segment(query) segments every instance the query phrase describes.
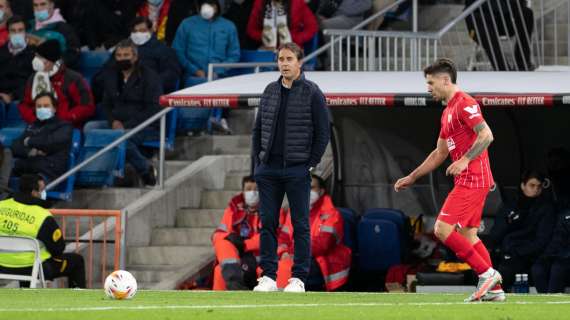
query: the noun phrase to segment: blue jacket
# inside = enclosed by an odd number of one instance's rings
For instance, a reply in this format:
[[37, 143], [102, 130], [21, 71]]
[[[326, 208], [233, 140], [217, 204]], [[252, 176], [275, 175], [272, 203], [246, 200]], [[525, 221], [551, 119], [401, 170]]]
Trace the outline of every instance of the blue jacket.
[[[200, 69], [207, 73], [209, 63], [222, 62], [227, 63], [238, 62], [240, 57], [240, 50], [238, 36], [235, 25], [230, 21], [222, 17], [217, 17], [210, 21], [204, 19], [199, 15], [194, 15], [184, 20], [180, 25], [177, 31], [172, 47], [176, 52], [179, 61], [186, 73], [192, 75]], [[223, 71], [217, 70], [217, 73], [223, 73]]]

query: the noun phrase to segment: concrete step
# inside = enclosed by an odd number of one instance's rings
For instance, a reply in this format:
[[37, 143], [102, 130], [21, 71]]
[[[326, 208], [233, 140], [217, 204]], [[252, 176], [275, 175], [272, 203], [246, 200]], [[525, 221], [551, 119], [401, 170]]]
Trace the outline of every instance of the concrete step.
[[225, 209], [194, 209], [184, 208], [178, 210], [176, 217], [176, 227], [216, 227], [219, 223], [223, 215]]
[[148, 187], [146, 188], [114, 188], [92, 189], [75, 189], [73, 195], [73, 200], [69, 202], [58, 202], [57, 207], [60, 208], [72, 208], [95, 209], [102, 209], [117, 210], [122, 208], [133, 202], [152, 189], [153, 188]]
[[250, 175], [250, 171], [232, 171], [227, 173], [225, 177], [224, 188], [230, 190], [241, 190], [242, 188], [242, 181], [244, 176], [246, 176]]
[[201, 199], [200, 208], [219, 209], [225, 209], [233, 196], [240, 192], [240, 190], [204, 190], [201, 194]]
[[213, 249], [211, 245], [206, 246], [159, 246], [137, 247], [129, 247], [127, 256], [127, 265], [155, 265], [159, 264], [166, 265], [189, 265], [204, 260], [211, 256]]
[[251, 151], [251, 135], [203, 135], [198, 137], [178, 137], [176, 142], [177, 148], [167, 154], [167, 159], [178, 160], [195, 160], [206, 155], [249, 155]]
[[129, 266], [129, 272], [134, 276], [138, 283], [149, 283], [159, 282], [164, 280], [172, 276], [177, 268], [181, 268], [185, 266], [183, 265], [176, 266], [173, 270], [171, 266], [166, 265], [165, 268], [147, 268], [143, 265], [139, 265], [137, 266]]
[[181, 170], [185, 168], [193, 163], [193, 161], [177, 160], [170, 160], [165, 162], [165, 175], [166, 179], [170, 178], [171, 177]]
[[191, 227], [187, 228], [157, 228], [153, 229], [151, 237], [151, 244], [154, 246], [178, 246], [182, 245], [191, 246], [206, 246], [211, 245], [211, 236], [214, 230], [214, 227]]

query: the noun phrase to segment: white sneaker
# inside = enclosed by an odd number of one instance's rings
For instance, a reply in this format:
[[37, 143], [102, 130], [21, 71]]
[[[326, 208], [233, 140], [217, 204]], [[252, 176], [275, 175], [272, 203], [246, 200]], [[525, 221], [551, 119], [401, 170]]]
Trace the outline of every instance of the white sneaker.
[[297, 278], [290, 278], [288, 281], [288, 285], [285, 287], [283, 291], [286, 292], [305, 292], [304, 282]]
[[253, 291], [260, 292], [273, 292], [278, 291], [276, 281], [266, 276], [257, 279], [258, 283], [258, 285], [254, 287]]

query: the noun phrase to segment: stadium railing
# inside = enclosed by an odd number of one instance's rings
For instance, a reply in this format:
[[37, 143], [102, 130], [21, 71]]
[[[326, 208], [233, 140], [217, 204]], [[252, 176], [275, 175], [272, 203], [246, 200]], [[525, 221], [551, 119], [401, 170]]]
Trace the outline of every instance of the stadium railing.
[[[77, 253], [82, 253], [85, 259], [86, 273], [87, 288], [102, 287], [108, 272], [120, 269], [122, 257], [125, 253], [124, 230], [125, 227], [124, 216], [120, 210], [63, 209], [51, 209], [50, 211], [57, 220], [67, 244], [66, 247], [66, 252], [73, 251]], [[61, 282], [57, 286], [62, 287]], [[114, 270], [107, 270], [111, 268]]]

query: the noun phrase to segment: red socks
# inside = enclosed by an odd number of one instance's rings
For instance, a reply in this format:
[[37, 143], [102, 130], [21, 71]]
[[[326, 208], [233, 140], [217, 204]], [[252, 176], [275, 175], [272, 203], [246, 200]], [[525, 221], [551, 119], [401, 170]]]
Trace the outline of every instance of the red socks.
[[[492, 263], [489, 252], [488, 251], [483, 243], [479, 240], [478, 242], [473, 245], [474, 250], [492, 267]], [[501, 285], [497, 284], [490, 290], [498, 290], [502, 289]]]
[[487, 260], [482, 257], [470, 242], [456, 231], [453, 231], [443, 243], [454, 252], [457, 256], [459, 258], [469, 264], [474, 271], [479, 275], [483, 273], [489, 269], [491, 265]]

